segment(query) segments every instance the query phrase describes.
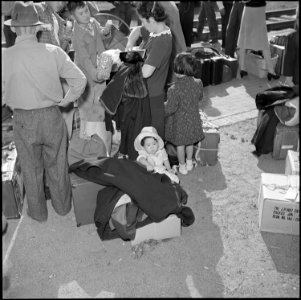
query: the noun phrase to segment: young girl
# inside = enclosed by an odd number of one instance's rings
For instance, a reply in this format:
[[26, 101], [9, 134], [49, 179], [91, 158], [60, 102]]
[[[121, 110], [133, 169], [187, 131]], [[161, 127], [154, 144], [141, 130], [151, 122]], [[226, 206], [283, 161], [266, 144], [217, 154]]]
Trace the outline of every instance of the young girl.
[[75, 63], [83, 72], [87, 79], [87, 86], [82, 96], [78, 101], [78, 105], [80, 117], [80, 137], [88, 139], [94, 134], [99, 135], [103, 140], [107, 148], [109, 154], [111, 150], [111, 132], [106, 128], [105, 115], [105, 110], [99, 99], [103, 92], [106, 86], [105, 78], [97, 70], [97, 56], [106, 50], [105, 45], [105, 41], [110, 37], [110, 27], [101, 27], [99, 23], [92, 17], [88, 6], [87, 1], [68, 1], [67, 8], [72, 15], [75, 21], [72, 42], [75, 53]]
[[144, 127], [140, 133], [136, 138], [134, 142], [134, 146], [139, 155], [136, 160], [141, 163], [146, 167], [148, 171], [154, 171], [161, 174], [166, 174], [173, 182], [179, 183], [179, 178], [174, 174], [174, 170], [171, 168], [166, 150], [164, 148], [164, 143], [162, 139], [158, 134], [156, 129], [150, 126], [148, 127]]
[[[165, 135], [166, 140], [177, 146], [177, 155], [179, 162], [179, 173], [186, 175], [191, 170], [193, 169], [192, 157], [193, 153], [193, 144], [204, 139], [204, 135], [202, 127], [202, 122], [199, 113], [199, 102], [203, 97], [203, 85], [201, 80], [194, 78], [194, 73], [196, 66], [196, 59], [189, 53], [184, 52], [177, 55], [174, 62], [174, 70], [177, 80], [169, 89], [167, 95], [167, 102], [165, 102], [165, 114], [166, 118]], [[185, 161], [185, 153], [186, 155], [186, 164]]]

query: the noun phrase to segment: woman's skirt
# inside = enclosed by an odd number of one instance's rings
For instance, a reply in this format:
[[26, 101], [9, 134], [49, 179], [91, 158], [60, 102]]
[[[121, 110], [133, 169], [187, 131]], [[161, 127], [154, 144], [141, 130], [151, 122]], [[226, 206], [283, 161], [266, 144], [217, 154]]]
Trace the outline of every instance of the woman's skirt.
[[238, 47], [242, 49], [250, 49], [258, 51], [259, 50], [270, 50], [269, 46], [267, 30], [265, 10], [265, 6], [259, 7], [246, 7], [245, 5], [243, 12], [238, 40]]

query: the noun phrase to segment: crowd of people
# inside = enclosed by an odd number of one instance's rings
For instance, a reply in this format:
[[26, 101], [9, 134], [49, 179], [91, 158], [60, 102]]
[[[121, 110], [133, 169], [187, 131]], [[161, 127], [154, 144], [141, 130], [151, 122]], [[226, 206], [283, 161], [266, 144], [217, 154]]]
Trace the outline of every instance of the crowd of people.
[[[124, 109], [117, 111], [122, 124], [127, 124], [127, 132], [132, 126], [125, 117], [135, 120], [140, 118], [139, 126], [135, 123], [135, 136], [131, 138], [120, 137], [124, 143], [128, 143], [134, 152], [120, 154], [140, 163], [150, 172], [165, 173], [174, 183], [179, 183], [179, 179], [170, 165], [164, 146], [165, 141], [175, 145], [179, 164], [178, 173], [185, 175], [193, 169], [193, 145], [205, 139], [198, 108], [203, 96], [203, 85], [201, 80], [194, 77], [198, 65], [195, 58], [188, 50], [192, 43], [192, 27], [195, 2], [180, 2], [178, 6], [172, 1], [113, 1], [115, 8], [114, 13], [125, 19], [127, 26], [132, 21], [128, 11], [137, 13], [139, 25], [130, 31], [124, 51], [134, 51], [137, 47], [145, 49], [145, 56], [132, 62], [125, 61], [120, 68], [114, 71], [109, 79], [99, 69], [99, 57], [109, 49], [114, 25], [108, 21], [104, 26], [97, 21], [98, 7], [91, 1], [21, 1], [13, 2], [3, 1], [2, 5], [5, 13], [4, 29], [7, 49], [2, 50], [2, 101], [13, 110], [14, 139], [20, 163], [27, 195], [28, 215], [39, 222], [47, 221], [47, 207], [45, 199], [44, 184], [45, 178], [50, 189], [52, 206], [59, 215], [66, 215], [71, 210], [71, 188], [68, 170], [68, 149], [73, 141], [90, 141], [95, 134], [104, 145], [105, 150], [94, 157], [111, 156], [112, 138], [120, 128], [109, 106], [107, 98]], [[262, 50], [268, 66], [268, 79], [278, 79], [270, 62], [270, 53], [265, 22], [265, 1], [201, 1], [198, 29], [200, 38], [207, 18], [209, 26], [212, 44], [218, 43], [218, 30], [215, 14], [217, 8], [222, 14], [222, 45], [227, 55], [234, 57], [238, 45], [241, 77], [248, 75], [244, 61], [245, 49]], [[294, 66], [286, 70], [287, 84], [299, 85], [295, 62]], [[125, 114], [125, 103], [138, 103], [138, 99], [145, 104], [135, 110], [135, 115]], [[298, 34], [294, 34], [292, 48], [296, 56]], [[116, 82], [123, 82], [119, 86], [120, 91], [116, 91]], [[72, 47], [74, 58], [69, 52]]]

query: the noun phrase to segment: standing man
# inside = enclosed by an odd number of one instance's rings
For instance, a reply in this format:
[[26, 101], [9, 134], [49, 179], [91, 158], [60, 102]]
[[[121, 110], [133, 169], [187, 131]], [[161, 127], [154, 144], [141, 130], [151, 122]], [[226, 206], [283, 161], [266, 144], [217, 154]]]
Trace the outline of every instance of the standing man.
[[[10, 47], [15, 44], [14, 43], [16, 38], [16, 34], [15, 33], [11, 31], [10, 27], [4, 24], [3, 29], [3, 33], [5, 37], [5, 47]], [[1, 7], [2, 11], [1, 11], [3, 18], [4, 16], [4, 21], [5, 21], [11, 18], [11, 12], [15, 1], [1, 1]]]
[[[13, 109], [14, 116], [13, 120], [14, 138], [24, 180], [28, 204], [27, 213], [30, 217], [40, 222], [46, 221], [48, 216], [47, 205], [45, 198], [43, 178], [44, 168], [51, 193], [51, 202], [55, 211], [60, 215], [65, 215], [71, 210], [71, 188], [67, 162], [67, 128], [58, 106], [65, 106], [74, 101], [83, 93], [86, 83], [86, 77], [78, 67], [71, 61], [69, 57], [60, 47], [50, 44], [38, 43], [36, 35], [43, 23], [39, 21], [38, 13], [33, 3], [17, 1], [12, 10], [11, 19], [5, 22], [17, 35], [15, 45], [5, 50], [2, 57], [2, 90], [4, 102]], [[70, 88], [64, 98], [60, 78], [65, 78]]]
[[198, 21], [199, 21], [197, 29], [198, 36], [200, 39], [207, 19], [208, 23], [211, 39], [208, 43], [214, 44], [218, 43], [218, 26], [216, 18], [215, 9], [217, 6], [215, 1], [205, 0], [207, 1], [201, 1], [200, 13], [199, 14]]
[[232, 1], [217, 1], [217, 5], [219, 9], [221, 15], [222, 29], [222, 48], [225, 48], [226, 32], [226, 31], [228, 24], [231, 10], [233, 5]]
[[233, 5], [230, 14], [227, 29], [226, 27], [225, 46], [225, 54], [230, 56], [235, 59], [235, 53], [237, 46], [237, 42], [240, 29], [242, 15], [244, 7], [244, 5], [243, 1], [233, 1]]
[[194, 16], [195, 2], [193, 1], [180, 1], [178, 5], [179, 13], [180, 17], [180, 21], [186, 44], [187, 47], [190, 47], [193, 42], [193, 26]]

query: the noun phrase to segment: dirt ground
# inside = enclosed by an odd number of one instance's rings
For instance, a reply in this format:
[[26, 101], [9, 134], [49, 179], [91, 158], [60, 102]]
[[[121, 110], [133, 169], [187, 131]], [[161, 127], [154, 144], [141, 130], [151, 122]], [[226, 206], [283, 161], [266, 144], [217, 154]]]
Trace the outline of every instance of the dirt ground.
[[11, 288], [5, 293], [4, 298], [84, 298], [171, 297], [299, 297], [299, 236], [259, 232], [258, 224], [258, 213], [257, 202], [261, 172], [284, 173], [284, 160], [277, 161], [272, 159], [270, 154], [261, 156], [259, 159], [251, 154], [254, 149], [250, 142], [256, 126], [256, 119], [220, 128], [221, 139], [219, 149], [219, 160], [216, 166], [197, 167], [186, 176], [181, 176], [181, 183], [189, 195], [187, 206], [191, 206], [196, 218], [195, 223], [189, 227], [183, 227], [181, 236], [168, 240], [150, 243], [141, 243], [139, 251], [132, 248], [131, 243], [117, 239], [109, 241], [100, 241], [94, 224], [76, 227], [73, 211], [64, 217], [59, 217], [48, 203], [49, 215], [47, 223], [39, 224], [24, 215], [10, 258]]

